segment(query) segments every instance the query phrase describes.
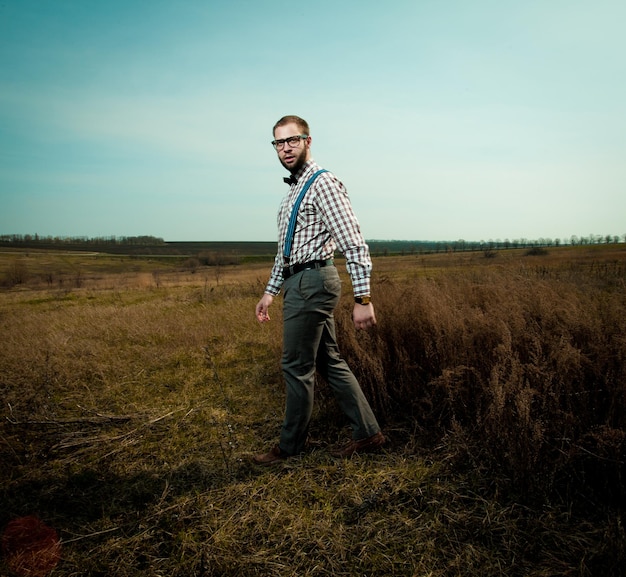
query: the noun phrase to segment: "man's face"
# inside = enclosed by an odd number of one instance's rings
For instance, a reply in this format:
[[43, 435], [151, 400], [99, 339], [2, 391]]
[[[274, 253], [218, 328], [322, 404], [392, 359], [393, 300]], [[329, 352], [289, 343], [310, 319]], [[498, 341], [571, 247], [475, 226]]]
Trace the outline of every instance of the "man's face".
[[[299, 139], [296, 144], [292, 145], [286, 142], [281, 149], [277, 150], [278, 157], [282, 165], [293, 174], [297, 172], [310, 158], [310, 151], [311, 137], [309, 136], [305, 139]], [[303, 134], [296, 123], [291, 123], [286, 125], [277, 127], [274, 133], [275, 140], [282, 140]]]

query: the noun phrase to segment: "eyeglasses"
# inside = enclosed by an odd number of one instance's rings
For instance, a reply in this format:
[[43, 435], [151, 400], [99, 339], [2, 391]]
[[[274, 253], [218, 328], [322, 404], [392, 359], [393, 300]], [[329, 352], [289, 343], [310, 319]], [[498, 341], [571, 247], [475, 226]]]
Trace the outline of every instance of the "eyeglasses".
[[272, 141], [271, 143], [276, 150], [282, 150], [286, 143], [290, 147], [295, 147], [299, 146], [300, 140], [308, 138], [308, 135], [300, 134], [302, 135], [293, 136], [286, 139], [281, 139]]

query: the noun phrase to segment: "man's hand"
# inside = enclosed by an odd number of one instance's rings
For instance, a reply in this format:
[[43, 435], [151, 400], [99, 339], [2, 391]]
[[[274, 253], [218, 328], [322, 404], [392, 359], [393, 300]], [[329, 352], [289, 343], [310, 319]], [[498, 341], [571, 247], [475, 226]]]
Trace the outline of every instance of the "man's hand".
[[376, 321], [374, 309], [372, 304], [363, 305], [356, 303], [353, 310], [353, 320], [356, 329], [361, 329], [366, 330], [376, 325]]
[[273, 296], [269, 294], [265, 293], [259, 302], [257, 303], [255, 312], [257, 320], [261, 323], [266, 322], [270, 320], [269, 312], [268, 311], [270, 306], [273, 302]]

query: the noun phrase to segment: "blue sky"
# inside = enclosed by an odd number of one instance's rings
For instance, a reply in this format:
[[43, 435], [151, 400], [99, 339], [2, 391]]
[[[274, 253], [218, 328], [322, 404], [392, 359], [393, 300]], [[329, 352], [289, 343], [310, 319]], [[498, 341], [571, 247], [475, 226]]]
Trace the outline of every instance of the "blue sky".
[[155, 236], [170, 240], [276, 240], [276, 211], [286, 188], [281, 179], [285, 174], [271, 146], [271, 127], [283, 114], [299, 114], [311, 124], [313, 158], [345, 182], [366, 239], [465, 240], [561, 238], [626, 234], [626, 2], [615, 0], [363, 0], [300, 2], [277, 0], [194, 0], [170, 1], [6, 0], [0, 3], [0, 234], [34, 234], [58, 236]]

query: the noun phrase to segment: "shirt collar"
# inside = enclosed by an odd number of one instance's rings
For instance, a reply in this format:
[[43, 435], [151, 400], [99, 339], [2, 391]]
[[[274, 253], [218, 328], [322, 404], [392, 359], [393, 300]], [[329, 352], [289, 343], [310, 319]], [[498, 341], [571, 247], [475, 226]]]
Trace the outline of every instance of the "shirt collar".
[[312, 158], [302, 166], [298, 172], [293, 175], [296, 179], [300, 182], [303, 176], [306, 175], [312, 174], [315, 170], [317, 166], [316, 162]]

